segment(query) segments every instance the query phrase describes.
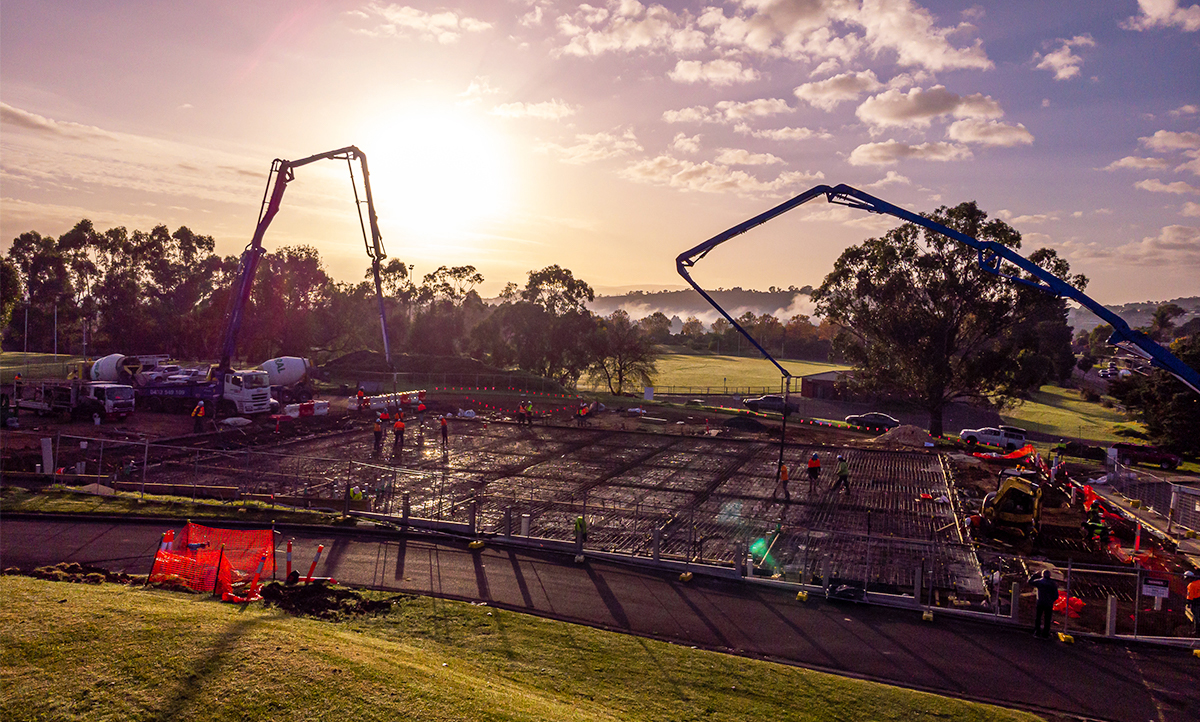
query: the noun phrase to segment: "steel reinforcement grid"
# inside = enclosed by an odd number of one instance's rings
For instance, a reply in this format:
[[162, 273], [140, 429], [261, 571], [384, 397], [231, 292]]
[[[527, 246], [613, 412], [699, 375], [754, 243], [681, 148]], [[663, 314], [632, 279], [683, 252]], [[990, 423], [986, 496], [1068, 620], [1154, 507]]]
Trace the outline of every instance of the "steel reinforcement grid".
[[[777, 486], [778, 442], [453, 420], [449, 446], [444, 450], [434, 421], [422, 428], [410, 428], [402, 448], [388, 435], [377, 453], [371, 431], [351, 431], [273, 448], [203, 449], [150, 444], [91, 443], [82, 451], [85, 470], [118, 469], [132, 460], [137, 466], [130, 480], [192, 489], [193, 495], [227, 498], [256, 493], [306, 499], [309, 506], [339, 509], [350, 487], [359, 486], [376, 512], [400, 516], [405, 499], [412, 517], [466, 523], [473, 513], [480, 533], [503, 533], [527, 523], [531, 537], [572, 540], [576, 516], [584, 515], [588, 525], [586, 548], [626, 554], [665, 558], [744, 567], [749, 555], [753, 573], [787, 580], [850, 586], [883, 592], [945, 595], [966, 600], [980, 600], [986, 592], [975, 553], [963, 539], [941, 455], [923, 451], [872, 450], [787, 444], [783, 460], [792, 471], [787, 500]], [[849, 493], [832, 490], [837, 454], [849, 461]], [[812, 490], [803, 467], [813, 452], [820, 456], [824, 468]]]

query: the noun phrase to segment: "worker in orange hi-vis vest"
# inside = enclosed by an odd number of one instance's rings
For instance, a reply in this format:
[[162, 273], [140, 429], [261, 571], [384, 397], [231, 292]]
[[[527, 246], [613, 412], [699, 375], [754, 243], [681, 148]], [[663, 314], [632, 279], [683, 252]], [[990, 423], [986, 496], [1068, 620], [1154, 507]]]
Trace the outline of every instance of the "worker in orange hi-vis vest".
[[374, 448], [375, 452], [379, 452], [382, 446], [383, 428], [383, 422], [380, 417], [376, 417], [373, 427], [374, 437]]
[[423, 402], [418, 404], [417, 413], [418, 411], [418, 424], [419, 428], [423, 426], [425, 415], [427, 409], [425, 404]]
[[393, 425], [394, 435], [395, 433], [393, 454], [394, 453], [402, 452], [405, 426], [402, 415], [398, 415]]
[[1184, 573], [1185, 582], [1187, 582], [1186, 592], [1187, 608], [1192, 621], [1192, 635], [1197, 637], [1200, 632], [1200, 580], [1194, 572], [1190, 570]]
[[194, 421], [194, 433], [202, 433], [204, 420], [206, 413], [205, 401], [199, 400], [191, 414]]
[[789, 473], [787, 466], [780, 462], [777, 477], [777, 484], [772, 495], [772, 499], [775, 500], [780, 489], [782, 489], [786, 501], [790, 503], [790, 493], [788, 489]]
[[814, 452], [809, 459], [807, 466], [807, 470], [809, 481], [810, 491], [810, 495], [815, 495], [821, 468], [821, 463], [818, 454]]
[[440, 419], [441, 435], [443, 449], [448, 446], [448, 422], [444, 414]]

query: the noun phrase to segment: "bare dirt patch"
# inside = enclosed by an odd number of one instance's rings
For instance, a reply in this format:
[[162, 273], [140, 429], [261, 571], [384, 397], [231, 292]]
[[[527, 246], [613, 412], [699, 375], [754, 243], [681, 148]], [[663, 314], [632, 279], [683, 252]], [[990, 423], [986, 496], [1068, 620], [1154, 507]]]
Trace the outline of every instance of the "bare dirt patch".
[[330, 621], [336, 621], [361, 616], [387, 614], [394, 603], [416, 598], [412, 595], [396, 595], [382, 599], [368, 599], [353, 590], [329, 585], [322, 581], [315, 581], [309, 584], [288, 585], [278, 582], [272, 582], [264, 586], [261, 592], [265, 606], [273, 606], [296, 616], [304, 616]]

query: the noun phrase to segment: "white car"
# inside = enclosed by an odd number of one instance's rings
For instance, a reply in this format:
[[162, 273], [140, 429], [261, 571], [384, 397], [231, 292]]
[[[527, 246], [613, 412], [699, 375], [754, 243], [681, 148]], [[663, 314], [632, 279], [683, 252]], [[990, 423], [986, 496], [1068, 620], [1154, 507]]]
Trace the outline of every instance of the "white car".
[[977, 429], [962, 429], [959, 435], [962, 440], [969, 444], [989, 444], [1002, 447], [1008, 450], [1014, 450], [1025, 445], [1025, 430], [1017, 427], [1002, 425], [998, 427], [985, 427]]

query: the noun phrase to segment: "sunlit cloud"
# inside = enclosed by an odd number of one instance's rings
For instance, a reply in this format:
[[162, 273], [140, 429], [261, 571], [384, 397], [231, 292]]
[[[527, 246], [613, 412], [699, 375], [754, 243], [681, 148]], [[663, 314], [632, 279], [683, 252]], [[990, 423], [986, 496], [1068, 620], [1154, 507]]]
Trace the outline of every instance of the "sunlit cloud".
[[796, 97], [822, 110], [831, 111], [842, 102], [856, 100], [864, 93], [873, 92], [883, 87], [872, 70], [862, 72], [841, 74], [824, 80], [804, 84], [793, 89]]
[[799, 184], [824, 177], [821, 172], [811, 173], [795, 171], [783, 172], [772, 181], [763, 181], [743, 171], [733, 169], [724, 164], [707, 162], [697, 163], [664, 155], [637, 162], [629, 166], [622, 172], [622, 176], [633, 181], [670, 187], [686, 191], [714, 193], [734, 193], [746, 195], [778, 193]]
[[1191, 217], [1200, 217], [1200, 203], [1192, 202], [1186, 202], [1180, 211], [1181, 215]]
[[812, 139], [829, 139], [833, 136], [829, 132], [822, 130], [814, 130], [803, 127], [787, 127], [771, 129], [754, 129], [746, 123], [739, 123], [734, 126], [735, 132], [757, 138], [779, 141], [796, 141]]
[[677, 53], [694, 52], [706, 48], [705, 34], [691, 26], [690, 16], [677, 14], [661, 5], [645, 6], [638, 2], [610, 2], [608, 8], [599, 8], [584, 4], [573, 14], [560, 16], [557, 21], [558, 31], [570, 40], [557, 52], [578, 56], [594, 56], [612, 52], [628, 52], [647, 49], [672, 51]]
[[457, 95], [463, 100], [459, 101], [461, 105], [473, 105], [482, 102], [486, 97], [498, 94], [500, 89], [491, 87], [488, 76], [480, 76], [471, 81], [466, 90]]
[[1108, 165], [1102, 170], [1111, 171], [1121, 169], [1152, 170], [1156, 170], [1165, 169], [1168, 164], [1164, 159], [1158, 158], [1127, 156]]
[[952, 123], [947, 130], [947, 136], [952, 140], [964, 143], [975, 143], [991, 146], [1010, 147], [1018, 145], [1028, 145], [1033, 143], [1034, 137], [1023, 124], [1009, 125], [995, 120], [966, 119]]
[[373, 28], [361, 31], [369, 35], [381, 37], [389, 36], [404, 37], [415, 36], [423, 40], [446, 44], [455, 43], [467, 33], [478, 33], [489, 29], [493, 26], [487, 22], [448, 10], [436, 13], [429, 13], [412, 7], [371, 2], [359, 11], [352, 11], [348, 14], [376, 23]]
[[990, 97], [978, 93], [964, 97], [949, 91], [943, 86], [939, 85], [925, 90], [914, 88], [905, 93], [895, 89], [889, 90], [865, 100], [856, 111], [856, 115], [862, 120], [875, 126], [928, 127], [932, 120], [949, 114], [957, 118], [997, 118], [1003, 116], [1003, 112], [998, 103]]
[[783, 159], [768, 153], [752, 153], [743, 149], [722, 148], [716, 158], [716, 162], [725, 165], [767, 165], [783, 163]]
[[746, 67], [736, 60], [719, 59], [708, 62], [689, 60], [679, 60], [673, 70], [668, 73], [668, 77], [677, 82], [684, 83], [705, 83], [717, 87], [739, 83], [751, 82], [759, 79], [760, 73], [752, 67]]
[[1168, 152], [1178, 150], [1200, 149], [1200, 133], [1194, 132], [1178, 132], [1159, 130], [1152, 136], [1138, 138], [1140, 142], [1149, 149], [1160, 152]]
[[892, 185], [910, 185], [912, 180], [894, 171], [888, 170], [884, 178], [877, 181], [863, 186], [869, 188], [881, 188]]
[[589, 163], [625, 155], [630, 152], [643, 150], [632, 131], [627, 131], [619, 136], [609, 133], [579, 134], [575, 136], [576, 144], [568, 146], [552, 143], [543, 143], [536, 148], [541, 152], [550, 152], [558, 156], [563, 162], [577, 165]]
[[489, 110], [489, 114], [508, 118], [531, 118], [549, 120], [558, 120], [575, 114], [578, 109], [560, 100], [554, 99], [549, 101], [537, 103], [529, 103], [517, 102], [498, 105]]
[[1177, 27], [1186, 32], [1194, 32], [1200, 29], [1200, 5], [1192, 5], [1185, 8], [1179, 6], [1178, 0], [1138, 0], [1140, 14], [1127, 19], [1121, 26], [1126, 29], [1141, 31], [1162, 28]]
[[10, 133], [14, 128], [50, 137], [55, 136], [83, 139], [101, 139], [112, 140], [117, 138], [116, 134], [91, 126], [65, 121], [58, 121], [0, 102], [0, 121]]
[[1200, 106], [1192, 104], [1186, 104], [1170, 111], [1168, 114], [1176, 117], [1194, 115], [1200, 112]]
[[688, 136], [686, 133], [678, 133], [674, 138], [671, 145], [672, 149], [682, 152], [693, 154], [699, 152], [701, 135]]
[[676, 110], [668, 110], [663, 113], [663, 120], [668, 123], [728, 123], [793, 111], [783, 99], [757, 99], [749, 102], [721, 101], [716, 104], [715, 109], [699, 106]]
[[1059, 39], [1060, 47], [1045, 55], [1035, 52], [1033, 58], [1037, 69], [1052, 71], [1056, 80], [1066, 80], [1079, 76], [1083, 58], [1072, 52], [1072, 48], [1091, 47], [1097, 45], [1090, 35], [1085, 34], [1069, 39]]
[[911, 145], [892, 140], [880, 143], [869, 143], [858, 146], [850, 155], [849, 162], [853, 165], [886, 165], [909, 159], [943, 162], [962, 160], [973, 157], [971, 151], [965, 146], [942, 142], [924, 143], [917, 145]]
[[1144, 190], [1152, 192], [1176, 194], [1183, 194], [1200, 193], [1200, 189], [1185, 182], [1181, 181], [1166, 183], [1156, 179], [1147, 179], [1135, 183], [1135, 187]]

